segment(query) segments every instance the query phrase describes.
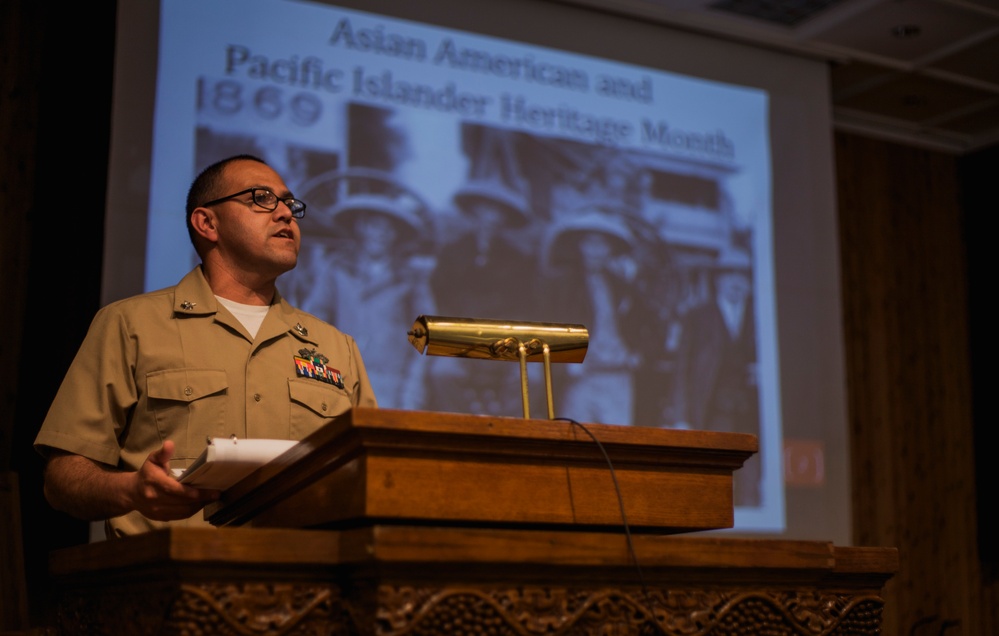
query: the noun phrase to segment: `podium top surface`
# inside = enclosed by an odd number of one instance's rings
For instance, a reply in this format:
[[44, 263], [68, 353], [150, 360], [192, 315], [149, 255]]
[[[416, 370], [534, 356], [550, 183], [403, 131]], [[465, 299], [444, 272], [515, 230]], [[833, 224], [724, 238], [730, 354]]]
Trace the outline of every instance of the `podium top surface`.
[[498, 443], [518, 445], [521, 453], [525, 445], [544, 446], [547, 452], [553, 443], [567, 452], [571, 449], [594, 448], [594, 438], [606, 447], [612, 446], [621, 452], [652, 454], [659, 461], [668, 458], [697, 457], [696, 461], [703, 461], [703, 452], [715, 453], [719, 461], [726, 455], [736, 469], [759, 448], [757, 437], [750, 434], [584, 423], [579, 426], [565, 420], [529, 419], [452, 413], [369, 408], [355, 408], [304, 439], [295, 450], [299, 453], [310, 452], [351, 431], [373, 445], [422, 442], [435, 445], [459, 441], [466, 450], [482, 449], [501, 453], [505, 448]]

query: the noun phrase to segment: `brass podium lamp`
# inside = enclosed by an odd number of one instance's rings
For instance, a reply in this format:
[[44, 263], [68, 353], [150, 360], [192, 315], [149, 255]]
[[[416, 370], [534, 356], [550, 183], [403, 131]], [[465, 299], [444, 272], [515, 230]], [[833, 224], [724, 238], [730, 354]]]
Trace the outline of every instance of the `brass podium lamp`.
[[422, 315], [416, 318], [412, 330], [407, 333], [409, 340], [421, 354], [520, 362], [523, 415], [526, 420], [530, 418], [529, 408], [527, 362], [543, 362], [547, 400], [548, 418], [554, 420], [554, 411], [551, 380], [551, 362], [583, 363], [588, 346], [588, 330], [582, 325], [533, 322], [522, 322]]

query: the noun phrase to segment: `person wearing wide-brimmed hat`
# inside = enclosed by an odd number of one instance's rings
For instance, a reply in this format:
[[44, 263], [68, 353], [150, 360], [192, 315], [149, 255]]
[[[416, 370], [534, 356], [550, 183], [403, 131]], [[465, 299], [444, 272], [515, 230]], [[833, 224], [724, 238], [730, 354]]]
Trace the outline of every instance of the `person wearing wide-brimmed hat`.
[[590, 206], [551, 225], [542, 250], [542, 258], [546, 275], [546, 294], [553, 309], [552, 321], [584, 324], [588, 329], [590, 338], [587, 357], [583, 365], [562, 365], [556, 387], [558, 413], [580, 421], [627, 425], [634, 422], [634, 375], [640, 361], [642, 328], [651, 318], [645, 311], [646, 305], [636, 296], [634, 288], [639, 266], [635, 254], [635, 237], [623, 213]]
[[[525, 229], [532, 220], [524, 187], [507, 183], [496, 174], [470, 179], [455, 192], [453, 199], [459, 215], [457, 219], [466, 229], [441, 249], [437, 257], [431, 283], [439, 314], [450, 316], [505, 320], [530, 320], [534, 303], [531, 289], [536, 279], [536, 258], [516, 242], [512, 233]], [[433, 387], [433, 409], [446, 411], [470, 409], [474, 412], [515, 415], [521, 408], [519, 371], [516, 365], [502, 364], [478, 365], [472, 374], [459, 359], [441, 359], [435, 369]]]
[[467, 228], [457, 239], [444, 246], [438, 255], [433, 284], [440, 311], [447, 315], [493, 318], [515, 318], [510, 312], [519, 310], [516, 296], [523, 287], [525, 280], [534, 270], [533, 263], [525, 260], [526, 250], [519, 247], [510, 236], [510, 231], [522, 228], [530, 222], [527, 200], [524, 194], [495, 178], [470, 180], [455, 193], [453, 202], [460, 213], [460, 220]]
[[430, 268], [420, 265], [420, 250], [426, 248], [427, 220], [421, 202], [402, 193], [375, 193], [355, 193], [345, 197], [328, 211], [325, 218], [328, 227], [334, 228], [338, 239], [338, 248], [311, 256], [321, 271], [314, 279], [301, 305], [305, 310], [340, 324], [350, 325], [369, 362], [371, 383], [379, 387], [382, 404], [395, 408], [416, 409], [423, 407], [426, 395], [422, 380], [427, 367], [419, 358], [403, 355], [392, 335], [404, 338], [416, 315], [433, 311], [433, 298], [427, 282]]
[[[706, 302], [691, 309], [683, 317], [677, 359], [674, 389], [674, 418], [676, 427], [759, 434], [756, 333], [752, 289], [751, 259], [749, 253], [735, 246], [722, 251], [711, 268], [711, 277], [714, 295]], [[754, 457], [735, 474], [736, 505], [759, 505], [759, 459]]]

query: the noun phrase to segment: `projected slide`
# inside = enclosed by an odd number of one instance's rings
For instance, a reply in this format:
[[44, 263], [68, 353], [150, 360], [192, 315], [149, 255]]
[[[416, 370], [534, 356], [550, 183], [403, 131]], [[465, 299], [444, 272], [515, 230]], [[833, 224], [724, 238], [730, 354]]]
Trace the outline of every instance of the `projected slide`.
[[[771, 234], [771, 171], [766, 92], [316, 3], [269, 0], [162, 0], [145, 289], [173, 285], [197, 262], [184, 225], [182, 197], [198, 170], [222, 157], [247, 152], [267, 160], [307, 205], [299, 266], [279, 280], [279, 289], [292, 303], [329, 321], [357, 338], [382, 407], [521, 416], [518, 364], [420, 356], [405, 335], [419, 314], [584, 324], [591, 335], [585, 363], [554, 365], [554, 414], [592, 423], [747, 432], [761, 436], [761, 452], [736, 474], [737, 528], [781, 531], [785, 519], [780, 462], [781, 432]], [[530, 365], [532, 416], [546, 414], [541, 365]]]

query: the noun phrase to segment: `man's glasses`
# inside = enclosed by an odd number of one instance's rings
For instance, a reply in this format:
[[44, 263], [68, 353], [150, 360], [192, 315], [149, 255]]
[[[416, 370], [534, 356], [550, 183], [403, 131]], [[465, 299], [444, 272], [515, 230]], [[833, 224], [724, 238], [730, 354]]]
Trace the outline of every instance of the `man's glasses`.
[[293, 217], [297, 219], [303, 218], [306, 210], [306, 204], [299, 200], [291, 197], [281, 198], [268, 189], [254, 187], [204, 203], [201, 207], [205, 207], [224, 202], [247, 193], [252, 193], [252, 197], [253, 203], [267, 211], [273, 212], [281, 201], [289, 208]]

